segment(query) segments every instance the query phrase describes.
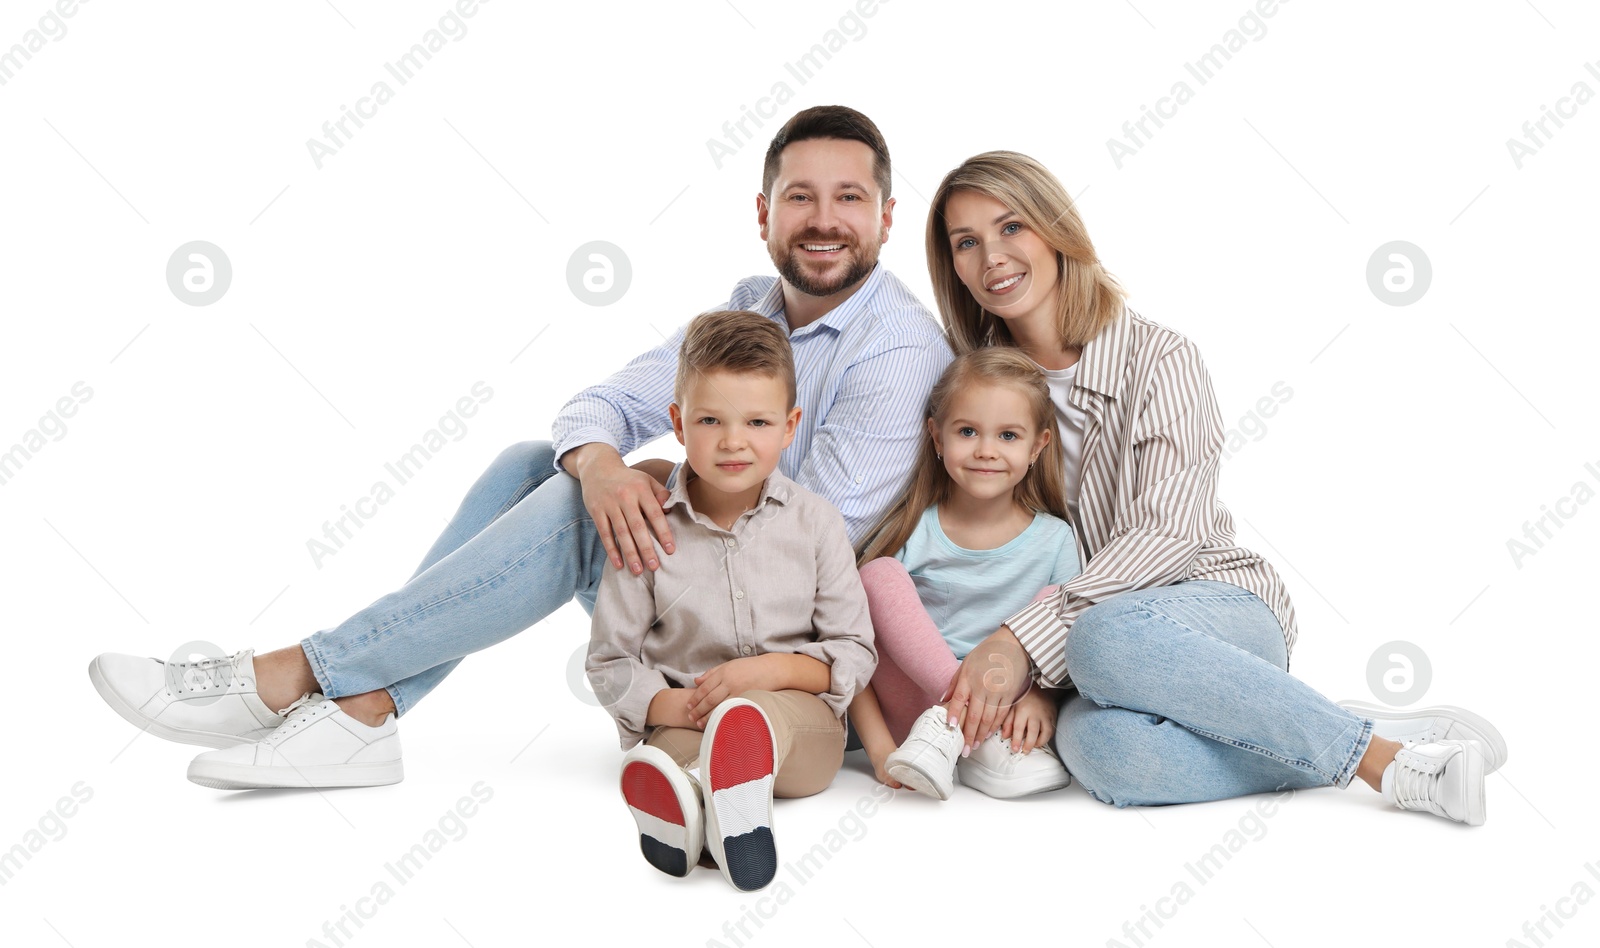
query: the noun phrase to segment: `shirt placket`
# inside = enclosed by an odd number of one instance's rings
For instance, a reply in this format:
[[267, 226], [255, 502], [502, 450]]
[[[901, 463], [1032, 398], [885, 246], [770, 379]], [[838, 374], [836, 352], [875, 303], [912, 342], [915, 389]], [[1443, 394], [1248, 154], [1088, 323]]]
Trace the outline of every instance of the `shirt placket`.
[[753, 628], [745, 580], [748, 575], [743, 554], [743, 537], [725, 532], [723, 539], [725, 554], [725, 576], [733, 621], [733, 647], [739, 658], [755, 655]]

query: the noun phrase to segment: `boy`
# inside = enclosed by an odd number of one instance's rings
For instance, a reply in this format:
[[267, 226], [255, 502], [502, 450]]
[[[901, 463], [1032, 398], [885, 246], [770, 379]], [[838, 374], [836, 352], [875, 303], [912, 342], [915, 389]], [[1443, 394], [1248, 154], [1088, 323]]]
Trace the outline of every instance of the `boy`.
[[596, 602], [587, 666], [595, 691], [614, 717], [624, 750], [621, 790], [639, 828], [643, 856], [659, 870], [682, 878], [699, 861], [703, 843], [731, 885], [748, 892], [766, 886], [777, 872], [777, 856], [772, 831], [772, 798], [808, 796], [826, 788], [841, 765], [846, 740], [841, 715], [877, 666], [868, 608], [841, 515], [828, 501], [800, 487], [775, 469], [799, 422], [792, 354], [783, 327], [748, 311], [720, 311], [699, 315], [686, 329], [670, 413], [673, 431], [687, 452], [665, 506], [677, 550], [654, 571], [605, 570]]

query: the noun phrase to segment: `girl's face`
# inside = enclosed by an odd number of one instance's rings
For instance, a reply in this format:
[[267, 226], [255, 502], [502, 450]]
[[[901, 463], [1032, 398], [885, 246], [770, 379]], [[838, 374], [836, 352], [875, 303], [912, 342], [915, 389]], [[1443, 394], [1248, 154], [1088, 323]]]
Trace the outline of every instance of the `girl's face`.
[[1051, 431], [1034, 429], [1028, 398], [1013, 386], [978, 383], [966, 386], [951, 397], [942, 426], [934, 419], [928, 419], [929, 432], [957, 489], [979, 500], [1010, 495], [1051, 438]]
[[956, 274], [982, 308], [1009, 322], [1016, 319], [1054, 321], [1058, 277], [1055, 251], [1006, 206], [992, 197], [972, 191], [955, 191], [946, 201], [945, 218]]

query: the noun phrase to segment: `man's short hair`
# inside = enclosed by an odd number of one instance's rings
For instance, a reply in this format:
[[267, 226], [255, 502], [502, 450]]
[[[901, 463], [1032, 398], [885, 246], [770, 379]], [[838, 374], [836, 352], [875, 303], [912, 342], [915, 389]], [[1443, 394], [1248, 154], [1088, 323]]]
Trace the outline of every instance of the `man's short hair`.
[[830, 138], [861, 142], [869, 147], [874, 154], [873, 174], [883, 202], [891, 197], [891, 168], [889, 152], [885, 140], [876, 125], [864, 114], [844, 106], [832, 105], [813, 107], [796, 113], [773, 137], [766, 154], [763, 172], [762, 193], [770, 199], [773, 185], [777, 175], [782, 151], [790, 144], [801, 141]]
[[775, 321], [754, 312], [738, 310], [724, 310], [702, 313], [689, 323], [680, 352], [673, 398], [681, 405], [685, 386], [694, 375], [719, 370], [735, 373], [750, 373], [783, 380], [787, 391], [787, 409], [795, 407], [797, 391], [792, 350], [785, 330]]

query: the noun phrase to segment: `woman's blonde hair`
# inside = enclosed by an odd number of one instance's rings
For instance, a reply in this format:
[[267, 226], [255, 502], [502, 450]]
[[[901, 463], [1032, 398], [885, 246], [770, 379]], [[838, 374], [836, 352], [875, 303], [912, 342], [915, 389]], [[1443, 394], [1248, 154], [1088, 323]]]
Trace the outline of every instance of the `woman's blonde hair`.
[[[1007, 385], [1024, 395], [1028, 401], [1033, 429], [1050, 437], [1030, 469], [1013, 488], [1013, 501], [1028, 510], [1047, 513], [1066, 521], [1064, 457], [1057, 432], [1055, 411], [1045, 376], [1031, 360], [1014, 348], [993, 347], [967, 352], [953, 361], [934, 386], [929, 397], [924, 420], [932, 418], [936, 427], [944, 426], [954, 394], [977, 385]], [[949, 499], [953, 484], [930, 435], [925, 434], [912, 479], [905, 494], [877, 523], [862, 542], [857, 565], [897, 552], [906, 543], [926, 508]]]
[[961, 190], [986, 195], [1005, 205], [1057, 253], [1058, 293], [1057, 321], [1062, 347], [1083, 347], [1121, 314], [1126, 293], [1101, 264], [1070, 196], [1054, 175], [1032, 158], [1011, 151], [991, 151], [969, 158], [945, 176], [932, 201], [926, 236], [927, 261], [938, 307], [943, 317], [951, 347], [959, 354], [990, 345], [1016, 346], [1003, 320], [982, 309], [956, 273], [946, 217], [946, 205], [953, 194]]

